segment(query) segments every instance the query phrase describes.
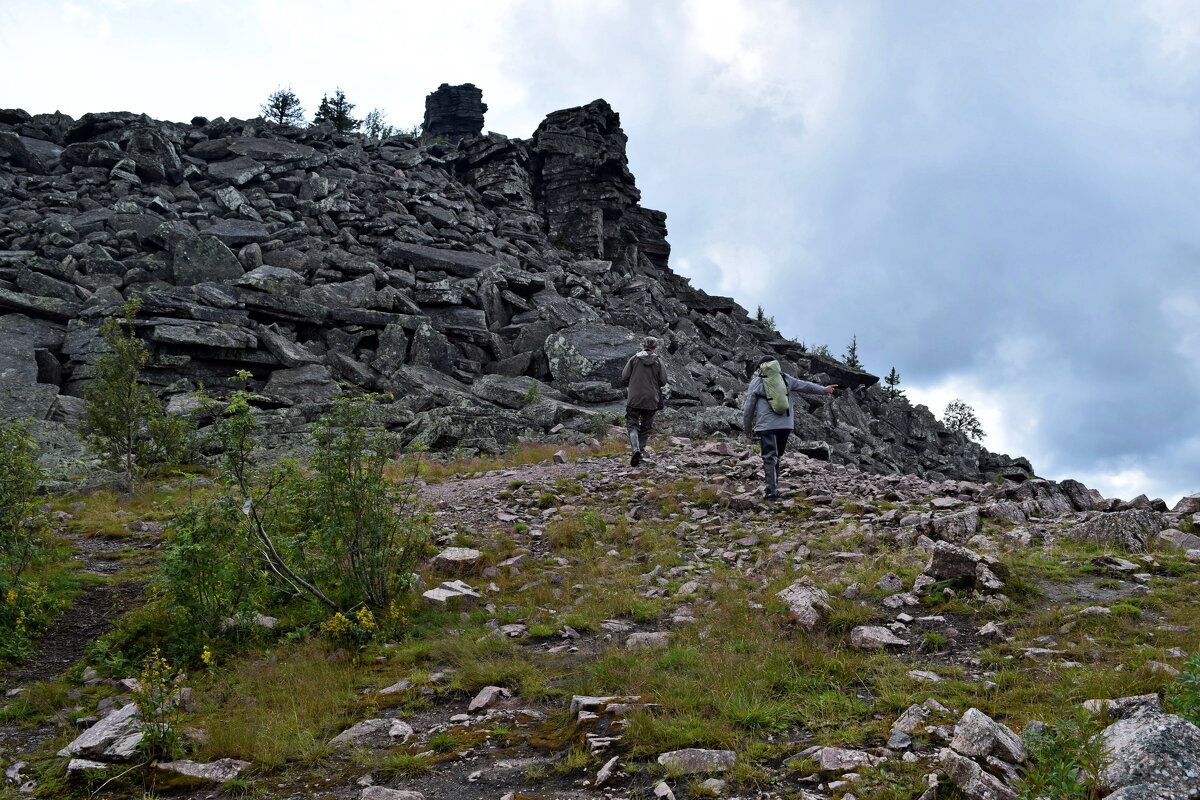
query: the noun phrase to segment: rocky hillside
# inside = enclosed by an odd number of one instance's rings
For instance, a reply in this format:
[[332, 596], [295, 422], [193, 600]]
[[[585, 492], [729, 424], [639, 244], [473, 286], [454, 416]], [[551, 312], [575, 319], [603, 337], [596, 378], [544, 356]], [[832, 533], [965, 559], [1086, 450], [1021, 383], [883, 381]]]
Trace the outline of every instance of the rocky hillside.
[[673, 392], [658, 427], [691, 436], [739, 429], [738, 397], [753, 366], [765, 356], [778, 357], [793, 374], [844, 387], [833, 400], [810, 400], [797, 422], [800, 452], [829, 461], [938, 479], [1029, 478], [1033, 469], [1026, 460], [993, 454], [942, 427], [926, 409], [884, 397], [876, 377], [820, 356], [756, 323], [731, 299], [702, 293], [670, 270], [665, 213], [644, 208], [628, 165], [619, 117], [603, 100], [549, 114], [528, 140], [482, 132], [485, 108], [479, 88], [444, 85], [428, 96], [422, 140], [404, 136], [373, 140], [322, 126], [291, 128], [254, 120], [196, 118], [184, 125], [121, 112], [69, 116], [0, 109], [0, 310], [0, 418], [35, 418], [42, 441], [68, 447], [81, 410], [79, 396], [101, 347], [98, 325], [132, 296], [142, 299], [136, 330], [151, 345], [150, 379], [175, 410], [187, 409], [196, 390], [221, 391], [239, 369], [252, 372], [270, 430], [284, 438], [304, 428], [329, 399], [352, 385], [394, 395], [390, 421], [407, 445], [493, 452], [523, 436], [586, 437], [622, 408], [611, 382], [644, 333], [661, 337]]
[[[1195, 798], [1200, 757], [1200, 661], [1195, 621], [1200, 599], [1200, 494], [1169, 510], [1147, 500], [1105, 501], [1078, 483], [979, 484], [874, 474], [793, 454], [786, 457], [779, 504], [758, 499], [758, 458], [749, 448], [668, 437], [642, 470], [604, 451], [576, 450], [531, 463], [450, 463], [419, 487], [436, 542], [420, 565], [421, 585], [398, 635], [356, 639], [333, 627], [298, 627], [295, 607], [266, 605], [255, 617], [259, 634], [233, 628], [207, 642], [187, 675], [183, 706], [168, 716], [186, 739], [174, 761], [146, 759], [138, 719], [137, 649], [170, 641], [179, 621], [157, 598], [125, 615], [108, 636], [81, 601], [51, 628], [43, 654], [0, 678], [0, 763], [9, 784], [0, 797], [210, 800], [215, 797], [347, 800], [730, 798], [783, 800], [1015, 800], [1019, 798]], [[172, 533], [161, 524], [184, 499], [223, 489], [196, 477], [150, 486], [133, 506], [115, 505], [102, 494], [56, 502], [52, 516], [96, 580], [88, 598], [128, 596], [149, 574]]]

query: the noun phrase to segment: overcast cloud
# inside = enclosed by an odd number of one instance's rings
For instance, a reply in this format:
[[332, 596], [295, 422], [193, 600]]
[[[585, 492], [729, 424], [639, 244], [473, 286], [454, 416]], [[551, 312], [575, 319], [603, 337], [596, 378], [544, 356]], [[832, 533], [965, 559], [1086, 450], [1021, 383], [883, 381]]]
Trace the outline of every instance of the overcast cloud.
[[604, 97], [620, 112], [644, 204], [667, 212], [674, 267], [702, 288], [767, 310], [785, 334], [841, 353], [854, 335], [867, 368], [881, 375], [895, 365], [911, 397], [938, 412], [956, 396], [978, 409], [991, 449], [1028, 456], [1047, 478], [1076, 477], [1110, 495], [1177, 497], [1200, 489], [1200, 94], [1200, 7], [1184, 0], [1133, 2], [833, 2], [698, 0], [505, 1], [428, 3], [295, 0], [0, 0], [0, 48], [14, 65], [0, 81], [0, 106], [71, 113], [123, 109], [181, 121], [196, 115], [252, 117], [269, 91], [290, 84], [310, 111], [339, 85], [361, 112], [382, 107], [394, 125], [419, 124], [425, 95], [441, 83], [475, 82], [489, 105], [487, 128], [527, 137], [547, 112]]

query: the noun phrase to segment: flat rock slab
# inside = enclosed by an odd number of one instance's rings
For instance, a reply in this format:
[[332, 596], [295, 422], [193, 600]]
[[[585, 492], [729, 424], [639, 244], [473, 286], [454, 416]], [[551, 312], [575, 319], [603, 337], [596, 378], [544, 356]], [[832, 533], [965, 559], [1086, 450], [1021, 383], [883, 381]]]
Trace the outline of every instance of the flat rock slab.
[[401, 720], [395, 719], [369, 719], [358, 723], [330, 740], [329, 745], [335, 747], [354, 747], [358, 746], [375, 747], [388, 747], [402, 743], [412, 737], [414, 732], [411, 726]]
[[470, 574], [476, 572], [482, 564], [484, 554], [480, 551], [475, 549], [462, 547], [450, 547], [443, 550], [433, 557], [430, 562], [431, 566], [445, 574], [456, 575]]
[[422, 593], [423, 602], [428, 606], [440, 608], [472, 608], [483, 596], [461, 580], [447, 581], [434, 588]]
[[125, 761], [133, 758], [143, 737], [140, 723], [137, 718], [137, 704], [129, 703], [93, 725], [58, 753], [59, 757], [69, 758], [100, 759], [108, 761]]
[[637, 632], [630, 635], [627, 639], [625, 645], [626, 650], [657, 649], [662, 649], [669, 646], [670, 634], [667, 632]]
[[736, 763], [736, 755], [733, 751], [725, 750], [713, 750], [691, 748], [663, 753], [658, 757], [657, 762], [673, 774], [689, 774], [719, 772], [724, 772], [733, 769]]
[[852, 646], [867, 649], [883, 649], [890, 646], [907, 646], [909, 642], [898, 637], [885, 627], [879, 626], [858, 626], [851, 631], [850, 642]]
[[225, 783], [238, 777], [241, 773], [253, 766], [250, 762], [229, 758], [225, 758], [209, 763], [202, 763], [189, 760], [184, 760], [156, 763], [155, 767], [160, 770], [173, 773], [185, 777], [208, 782]]
[[425, 796], [421, 792], [409, 790], [400, 790], [387, 788], [379, 786], [372, 786], [364, 789], [359, 796], [359, 800], [425, 800]]
[[880, 763], [885, 759], [863, 751], [834, 747], [824, 747], [812, 756], [822, 771], [831, 772], [841, 772], [857, 770], [866, 767], [874, 766]]

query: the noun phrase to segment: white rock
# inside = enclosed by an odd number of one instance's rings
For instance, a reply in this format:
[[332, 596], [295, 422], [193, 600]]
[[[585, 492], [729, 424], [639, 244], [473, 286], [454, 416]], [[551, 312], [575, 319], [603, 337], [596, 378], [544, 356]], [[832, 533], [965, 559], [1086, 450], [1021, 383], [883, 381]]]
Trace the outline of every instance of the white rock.
[[669, 646], [670, 633], [666, 632], [638, 632], [629, 635], [625, 644], [625, 649], [629, 650], [650, 649], [661, 649]]
[[476, 549], [459, 547], [449, 547], [440, 552], [429, 561], [432, 566], [446, 574], [455, 575], [461, 575], [471, 573], [477, 570], [482, 562], [484, 553]]
[[369, 719], [356, 724], [330, 740], [329, 745], [335, 747], [352, 747], [356, 746], [377, 747], [386, 747], [402, 743], [413, 736], [414, 732], [409, 723], [396, 719]]
[[225, 783], [237, 777], [240, 773], [253, 766], [250, 762], [229, 758], [225, 758], [209, 763], [203, 763], [187, 760], [155, 763], [156, 768], [193, 778], [220, 783]]
[[907, 646], [909, 642], [896, 636], [885, 627], [877, 626], [858, 626], [851, 631], [850, 638], [850, 645], [865, 649], [883, 649], [889, 646]]
[[137, 704], [129, 703], [96, 723], [64, 748], [58, 752], [59, 757], [70, 758], [78, 757], [122, 761], [131, 759], [137, 754], [137, 747], [143, 736], [137, 716]]
[[487, 686], [480, 690], [469, 705], [468, 712], [474, 712], [478, 710], [492, 707], [502, 699], [511, 697], [512, 693], [509, 689], [496, 686]]
[[807, 630], [813, 630], [824, 615], [831, 611], [828, 603], [829, 593], [818, 587], [811, 579], [806, 577], [778, 592], [776, 596], [784, 602], [788, 609], [790, 619]]
[[963, 716], [956, 727], [954, 736], [950, 743], [950, 748], [963, 755], [974, 758], [984, 758], [988, 756], [995, 756], [1011, 764], [1019, 764], [1025, 760], [1025, 748], [1021, 738], [1003, 724], [997, 722], [978, 709], [971, 708]]

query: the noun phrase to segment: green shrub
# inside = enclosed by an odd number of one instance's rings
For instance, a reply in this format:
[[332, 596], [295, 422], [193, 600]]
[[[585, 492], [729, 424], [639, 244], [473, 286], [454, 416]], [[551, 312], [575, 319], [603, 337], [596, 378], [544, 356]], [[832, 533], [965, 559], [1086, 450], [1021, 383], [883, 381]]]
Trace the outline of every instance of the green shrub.
[[1170, 710], [1195, 724], [1200, 726], [1200, 652], [1191, 655], [1187, 660], [1182, 671], [1166, 689], [1165, 695]]
[[190, 638], [207, 637], [219, 632], [222, 620], [228, 617], [241, 618], [255, 612], [254, 602], [265, 587], [261, 570], [248, 567], [254, 563], [254, 554], [243, 532], [243, 516], [233, 496], [227, 495], [208, 504], [190, 504], [170, 522], [174, 534], [163, 560], [160, 580], [164, 595], [182, 612], [178, 617]]
[[61, 606], [61, 600], [45, 585], [28, 579], [26, 573], [46, 551], [46, 523], [39, 510], [37, 491], [42, 476], [36, 460], [37, 448], [23, 422], [0, 422], [0, 662], [16, 661], [30, 656], [34, 636]]
[[191, 453], [193, 445], [193, 424], [190, 418], [169, 416], [161, 401], [141, 376], [149, 357], [148, 347], [134, 332], [134, 321], [141, 301], [132, 297], [122, 308], [122, 318], [110, 317], [99, 328], [107, 350], [97, 359], [92, 376], [84, 388], [85, 411], [81, 432], [88, 446], [107, 468], [121, 473], [124, 488], [131, 492], [135, 487], [135, 479], [158, 465], [178, 463]]
[[310, 598], [342, 617], [365, 605], [385, 612], [383, 619], [401, 619], [398, 602], [411, 585], [413, 568], [427, 543], [428, 519], [415, 507], [416, 471], [410, 468], [398, 483], [384, 473], [396, 445], [380, 424], [374, 396], [343, 397], [314, 428], [311, 471], [290, 460], [263, 467], [256, 458], [256, 423], [251, 410], [252, 393], [238, 389], [231, 396], [218, 424], [217, 439], [224, 452], [224, 479], [232, 493], [201, 510], [188, 511], [176, 521], [177, 539], [167, 557], [168, 585], [177, 604], [195, 610], [209, 627], [217, 621], [223, 604], [228, 612], [256, 597], [262, 581], [285, 596]]
[[1037, 800], [1048, 797], [1057, 800], [1092, 800], [1103, 795], [1103, 787], [1100, 776], [1112, 759], [1105, 749], [1100, 724], [1081, 708], [1077, 709], [1048, 724], [1044, 732], [1029, 737], [1027, 765], [1018, 787], [1020, 800]]
[[37, 448], [23, 423], [11, 422], [0, 422], [0, 579], [16, 580], [40, 553], [46, 524], [38, 511], [37, 489], [42, 475], [36, 460]]

